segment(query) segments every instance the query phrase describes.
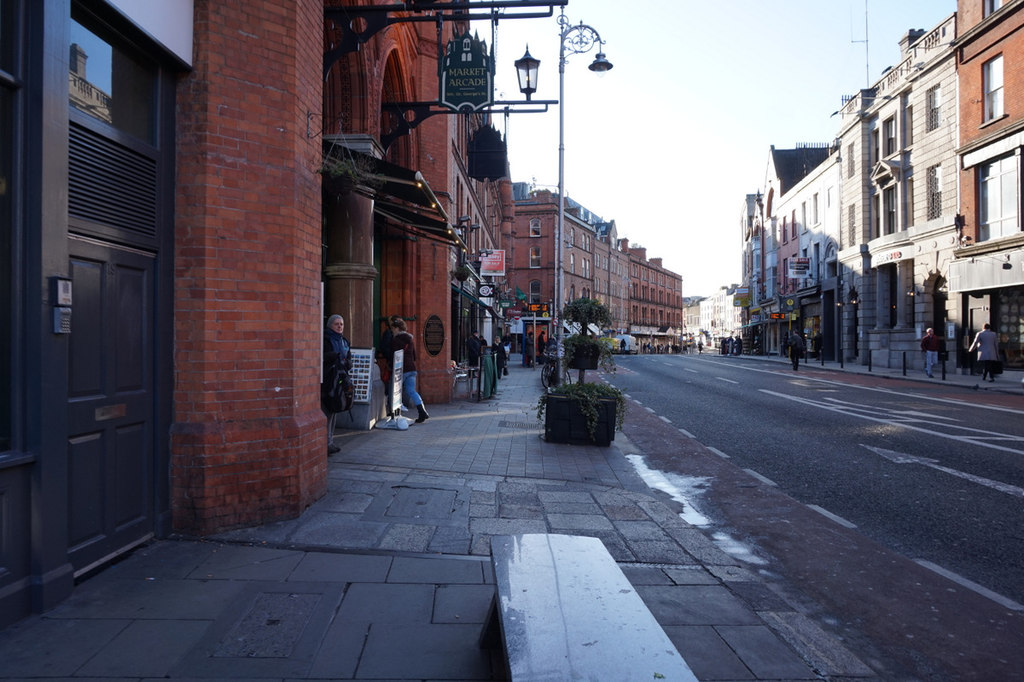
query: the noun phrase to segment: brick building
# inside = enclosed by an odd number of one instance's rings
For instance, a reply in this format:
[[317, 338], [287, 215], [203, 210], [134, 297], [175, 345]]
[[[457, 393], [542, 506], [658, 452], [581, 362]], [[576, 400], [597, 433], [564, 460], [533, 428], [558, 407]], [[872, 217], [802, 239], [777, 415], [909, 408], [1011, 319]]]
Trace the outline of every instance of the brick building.
[[960, 214], [957, 229], [957, 248], [949, 272], [949, 293], [956, 298], [951, 302], [962, 321], [961, 334], [956, 338], [962, 364], [972, 364], [962, 349], [987, 322], [998, 334], [1004, 363], [1008, 368], [1024, 369], [1024, 237], [1021, 213], [1022, 152], [1024, 139], [1024, 3], [975, 0], [959, 0], [957, 17], [959, 33], [956, 48], [959, 101], [959, 175]]
[[[411, 23], [374, 3], [274, 0], [254, 4], [188, 0], [148, 3], [113, 0], [0, 0], [0, 273], [13, 285], [0, 303], [0, 490], [0, 627], [32, 610], [48, 609], [70, 594], [75, 578], [141, 543], [174, 532], [200, 534], [297, 516], [326, 490], [326, 421], [318, 404], [324, 317], [341, 312], [354, 348], [360, 351], [356, 420], [364, 429], [382, 414], [372, 356], [383, 315], [401, 314], [418, 342], [420, 389], [428, 403], [450, 400], [449, 362], [461, 355], [461, 334], [493, 318], [492, 307], [452, 276], [465, 263], [478, 283], [480, 254], [503, 248], [513, 209], [498, 139], [485, 114], [421, 116], [414, 127], [398, 103], [435, 102], [441, 45], [466, 26], [456, 21]], [[352, 188], [325, 171], [325, 158], [365, 172]], [[480, 159], [498, 152], [498, 170], [481, 168]], [[380, 31], [351, 32], [370, 23]]]

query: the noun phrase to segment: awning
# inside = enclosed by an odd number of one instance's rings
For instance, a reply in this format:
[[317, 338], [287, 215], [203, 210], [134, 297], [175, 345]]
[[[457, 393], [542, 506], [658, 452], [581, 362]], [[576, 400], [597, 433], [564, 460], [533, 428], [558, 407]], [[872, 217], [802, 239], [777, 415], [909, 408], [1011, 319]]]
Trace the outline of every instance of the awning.
[[449, 218], [420, 172], [397, 165], [353, 149], [332, 144], [324, 153], [326, 158], [342, 156], [354, 162], [368, 174], [375, 176], [376, 193], [374, 199], [374, 212], [399, 223], [422, 231], [467, 250], [466, 246], [450, 223]]

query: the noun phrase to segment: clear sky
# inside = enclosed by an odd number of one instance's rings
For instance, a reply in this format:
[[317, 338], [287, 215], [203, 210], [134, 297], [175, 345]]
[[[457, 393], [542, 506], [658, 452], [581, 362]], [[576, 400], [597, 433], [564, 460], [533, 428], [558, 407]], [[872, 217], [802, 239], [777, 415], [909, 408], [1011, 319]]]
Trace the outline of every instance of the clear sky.
[[[596, 51], [568, 57], [565, 74], [565, 193], [605, 220], [615, 220], [621, 237], [647, 248], [648, 257], [662, 257], [665, 267], [683, 276], [684, 296], [706, 295], [740, 280], [740, 223], [745, 195], [763, 188], [770, 146], [789, 149], [800, 143], [825, 143], [837, 137], [841, 99], [877, 81], [884, 69], [900, 62], [898, 41], [912, 28], [931, 29], [956, 11], [956, 0], [742, 0], [713, 2], [693, 0], [573, 0], [564, 10], [573, 25], [583, 22], [599, 31], [612, 70], [600, 76], [587, 69]], [[521, 100], [513, 65], [528, 44], [532, 55], [541, 60], [537, 99], [557, 100], [559, 32], [555, 19], [499, 20], [494, 49], [497, 99]], [[515, 114], [494, 123], [507, 137], [512, 179], [556, 191], [558, 182], [558, 110], [553, 106], [544, 114]], [[490, 44], [489, 24], [478, 21], [473, 28]]]

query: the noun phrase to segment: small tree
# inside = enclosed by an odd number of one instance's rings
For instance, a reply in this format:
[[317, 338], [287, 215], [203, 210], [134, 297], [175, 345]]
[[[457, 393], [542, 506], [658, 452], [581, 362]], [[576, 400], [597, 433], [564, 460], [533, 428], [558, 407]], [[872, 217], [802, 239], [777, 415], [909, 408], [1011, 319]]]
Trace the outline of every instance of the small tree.
[[582, 297], [567, 303], [564, 307], [562, 313], [564, 320], [578, 326], [579, 330], [564, 340], [564, 362], [567, 368], [574, 368], [579, 370], [578, 382], [583, 383], [587, 366], [600, 366], [607, 371], [614, 371], [614, 363], [609, 344], [592, 334], [590, 327], [595, 326], [599, 328], [609, 327], [612, 321], [609, 308], [598, 300]]

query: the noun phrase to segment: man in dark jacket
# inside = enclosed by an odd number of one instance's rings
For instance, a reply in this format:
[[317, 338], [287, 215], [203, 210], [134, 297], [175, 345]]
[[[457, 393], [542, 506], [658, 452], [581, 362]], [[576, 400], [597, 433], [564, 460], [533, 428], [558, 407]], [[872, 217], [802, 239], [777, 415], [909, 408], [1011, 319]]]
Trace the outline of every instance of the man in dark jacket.
[[478, 330], [474, 329], [470, 337], [468, 338], [466, 343], [468, 359], [468, 365], [471, 367], [478, 367], [480, 363], [481, 351], [481, 342]]

